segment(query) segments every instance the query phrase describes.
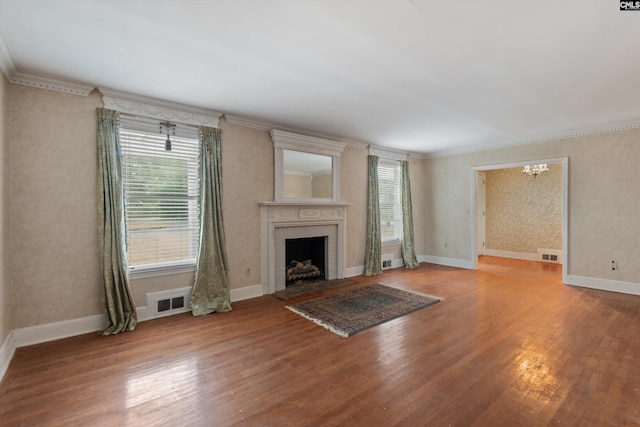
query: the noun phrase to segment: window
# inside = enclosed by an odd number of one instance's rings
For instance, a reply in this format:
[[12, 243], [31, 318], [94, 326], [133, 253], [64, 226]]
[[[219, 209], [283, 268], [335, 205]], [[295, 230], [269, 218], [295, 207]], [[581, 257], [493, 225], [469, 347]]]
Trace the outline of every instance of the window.
[[120, 141], [122, 153], [123, 178], [124, 184], [127, 256], [130, 273], [169, 270], [187, 266], [192, 269], [196, 262], [199, 236], [199, 143], [196, 127], [180, 126], [176, 129], [176, 135], [171, 135], [172, 151], [165, 151], [166, 134], [159, 133], [159, 121], [149, 120], [120, 115]]
[[402, 221], [401, 186], [400, 180], [401, 176], [400, 163], [396, 161], [380, 159], [378, 165], [379, 206], [380, 208], [381, 232], [381, 238], [383, 242], [397, 241], [401, 241], [403, 232]]

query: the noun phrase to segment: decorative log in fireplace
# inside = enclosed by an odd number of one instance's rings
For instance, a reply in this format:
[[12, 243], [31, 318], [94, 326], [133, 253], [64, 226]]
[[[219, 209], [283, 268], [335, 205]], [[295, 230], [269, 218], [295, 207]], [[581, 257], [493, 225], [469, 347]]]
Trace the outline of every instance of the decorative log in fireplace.
[[296, 260], [292, 260], [289, 264], [287, 268], [286, 277], [287, 281], [290, 281], [315, 277], [322, 275], [319, 268], [312, 264], [312, 260], [307, 260], [300, 262]]

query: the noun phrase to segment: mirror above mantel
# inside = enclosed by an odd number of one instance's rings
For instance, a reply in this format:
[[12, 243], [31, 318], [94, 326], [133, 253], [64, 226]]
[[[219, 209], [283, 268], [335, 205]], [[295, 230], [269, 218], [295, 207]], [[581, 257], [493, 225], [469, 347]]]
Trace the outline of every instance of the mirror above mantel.
[[271, 135], [274, 146], [274, 191], [274, 202], [339, 203], [339, 184], [340, 156], [345, 146], [344, 143], [282, 131], [272, 130]]

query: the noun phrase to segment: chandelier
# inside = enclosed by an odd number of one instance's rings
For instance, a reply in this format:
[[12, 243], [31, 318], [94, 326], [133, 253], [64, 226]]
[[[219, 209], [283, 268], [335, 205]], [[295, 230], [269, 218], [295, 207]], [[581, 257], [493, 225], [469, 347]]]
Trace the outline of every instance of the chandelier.
[[538, 175], [544, 172], [549, 170], [547, 166], [547, 164], [537, 164], [533, 165], [525, 165], [523, 171], [523, 172], [528, 174], [534, 177], [534, 179]]

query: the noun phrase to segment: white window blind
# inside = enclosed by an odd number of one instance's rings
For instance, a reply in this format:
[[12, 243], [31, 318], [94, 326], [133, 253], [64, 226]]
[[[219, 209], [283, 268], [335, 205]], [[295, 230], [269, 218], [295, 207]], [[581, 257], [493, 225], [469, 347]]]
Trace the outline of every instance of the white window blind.
[[381, 232], [381, 240], [384, 241], [402, 240], [402, 214], [400, 178], [401, 180], [400, 163], [395, 161], [380, 159], [378, 165], [379, 206], [380, 208]]
[[199, 152], [198, 131], [196, 127], [178, 125], [175, 136], [171, 133], [172, 151], [165, 151], [166, 133], [159, 133], [159, 121], [121, 115], [120, 122], [120, 140], [122, 155], [128, 264], [130, 271], [138, 271], [195, 264], [199, 235], [198, 213], [199, 209]]

